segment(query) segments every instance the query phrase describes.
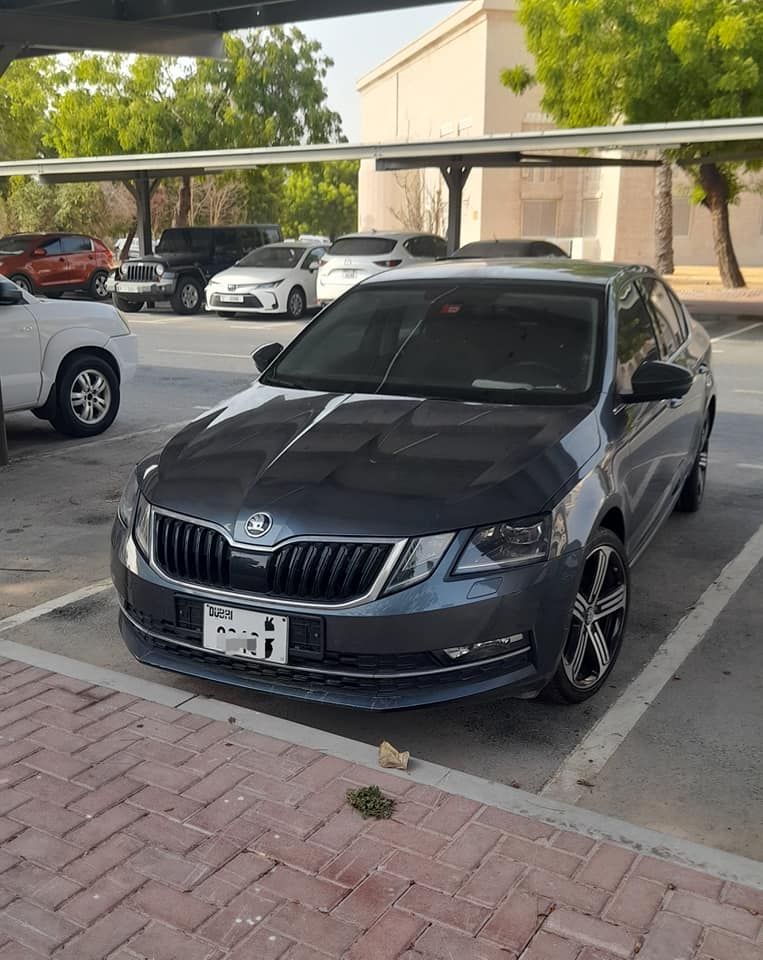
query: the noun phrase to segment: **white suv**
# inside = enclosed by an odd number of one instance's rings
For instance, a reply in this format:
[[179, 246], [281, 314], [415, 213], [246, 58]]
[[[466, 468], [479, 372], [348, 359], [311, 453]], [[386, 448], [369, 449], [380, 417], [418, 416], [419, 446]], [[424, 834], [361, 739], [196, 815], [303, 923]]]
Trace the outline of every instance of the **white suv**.
[[365, 278], [391, 268], [410, 265], [446, 256], [447, 248], [445, 240], [432, 234], [390, 232], [378, 233], [374, 232], [350, 234], [337, 239], [321, 262], [317, 280], [317, 299], [320, 304], [328, 303]]
[[71, 436], [88, 437], [105, 431], [116, 417], [119, 408], [121, 384], [133, 377], [137, 363], [137, 340], [118, 311], [110, 305], [79, 301], [40, 300], [0, 275], [0, 381], [5, 412], [30, 410], [40, 418], [48, 420], [57, 431]]

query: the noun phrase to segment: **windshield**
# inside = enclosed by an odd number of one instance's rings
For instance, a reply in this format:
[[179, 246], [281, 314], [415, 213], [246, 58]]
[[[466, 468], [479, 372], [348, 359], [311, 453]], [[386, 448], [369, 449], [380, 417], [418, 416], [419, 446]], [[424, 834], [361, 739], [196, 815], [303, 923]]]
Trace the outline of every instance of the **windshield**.
[[437, 282], [382, 284], [356, 288], [318, 316], [282, 355], [261, 381], [267, 384], [304, 389], [507, 403], [576, 403], [587, 399], [594, 390], [604, 293], [597, 287], [582, 284], [526, 282]]
[[235, 265], [239, 267], [268, 267], [288, 269], [292, 269], [297, 267], [305, 252], [306, 248], [297, 246], [273, 246], [261, 247], [249, 253]]
[[25, 235], [10, 235], [0, 238], [0, 255], [18, 255], [24, 253], [32, 240], [36, 239], [35, 235]]

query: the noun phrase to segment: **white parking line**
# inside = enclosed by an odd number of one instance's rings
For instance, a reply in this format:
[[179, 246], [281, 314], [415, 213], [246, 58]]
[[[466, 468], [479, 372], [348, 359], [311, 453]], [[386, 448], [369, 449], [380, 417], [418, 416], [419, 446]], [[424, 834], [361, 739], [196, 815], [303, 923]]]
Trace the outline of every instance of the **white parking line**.
[[0, 620], [0, 633], [7, 631], [37, 619], [61, 608], [98, 594], [111, 587], [110, 579], [105, 579], [50, 600], [11, 616]]
[[757, 389], [735, 389], [733, 393], [742, 394], [759, 395], [763, 395], [763, 390]]
[[735, 466], [738, 468], [758, 470], [763, 470], [763, 464], [747, 463], [737, 463]]
[[747, 326], [716, 337], [711, 338], [711, 342], [714, 343], [722, 341], [739, 335], [761, 326], [763, 326], [763, 321], [758, 321], [760, 322], [753, 323]]
[[244, 355], [225, 353], [212, 353], [204, 351], [177, 350], [169, 349], [158, 349], [157, 353], [195, 356], [204, 357], [229, 358], [247, 360], [251, 359], [249, 355]]
[[704, 592], [696, 604], [674, 629], [640, 673], [568, 756], [542, 790], [541, 794], [570, 803], [576, 803], [584, 794], [586, 785], [601, 771], [676, 671], [703, 639], [731, 599], [763, 557], [763, 523], [748, 541], [737, 556], [724, 567], [720, 575]]
[[62, 443], [47, 449], [42, 453], [25, 456], [23, 455], [11, 458], [11, 463], [16, 463], [48, 459], [52, 457], [60, 457], [74, 451], [94, 446], [100, 447], [107, 444], [129, 440], [169, 430], [173, 431], [178, 430], [190, 422], [186, 419], [178, 422], [160, 425], [124, 434], [104, 437], [100, 436], [94, 437], [87, 441], [75, 444]]

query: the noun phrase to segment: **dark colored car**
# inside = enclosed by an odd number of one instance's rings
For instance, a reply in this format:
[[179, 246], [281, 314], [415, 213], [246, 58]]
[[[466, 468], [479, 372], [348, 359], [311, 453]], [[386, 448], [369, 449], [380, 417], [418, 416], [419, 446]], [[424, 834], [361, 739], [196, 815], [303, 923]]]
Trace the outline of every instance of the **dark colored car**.
[[629, 604], [631, 567], [673, 509], [697, 510], [703, 495], [709, 438], [716, 407], [709, 338], [659, 277], [646, 268], [566, 261], [481, 263], [447, 262], [382, 273], [356, 287], [323, 311], [283, 352], [277, 343], [259, 348], [254, 357], [264, 372], [255, 385], [187, 426], [159, 453], [143, 461], [129, 481], [113, 528], [112, 575], [120, 598], [122, 636], [136, 658], [154, 666], [292, 697], [372, 709], [394, 709], [436, 703], [473, 694], [535, 696], [546, 687], [564, 702], [583, 701], [604, 685], [621, 648]]
[[100, 240], [90, 236], [62, 233], [11, 234], [0, 239], [0, 272], [26, 291], [33, 294], [57, 297], [66, 292], [84, 292], [97, 301], [106, 301], [109, 297], [106, 285], [109, 273], [116, 264], [110, 249]]
[[282, 241], [281, 228], [273, 224], [256, 224], [239, 226], [169, 228], [162, 233], [154, 255], [127, 260], [109, 278], [108, 289], [116, 306], [126, 312], [138, 312], [146, 304], [153, 305], [160, 301], [169, 301], [174, 311], [180, 314], [194, 314], [202, 309], [204, 302], [204, 290], [211, 277], [230, 267], [252, 250], [267, 244]]
[[477, 241], [463, 245], [451, 255], [450, 259], [493, 259], [516, 258], [562, 258], [569, 259], [568, 254], [561, 248], [555, 244], [545, 240], [519, 239], [509, 239], [505, 240]]

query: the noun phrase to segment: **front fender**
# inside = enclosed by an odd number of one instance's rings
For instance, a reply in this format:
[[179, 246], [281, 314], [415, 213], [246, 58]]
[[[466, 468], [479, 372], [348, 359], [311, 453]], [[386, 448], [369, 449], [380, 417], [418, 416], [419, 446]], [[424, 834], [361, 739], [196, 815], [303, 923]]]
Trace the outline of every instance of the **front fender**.
[[111, 333], [102, 332], [92, 327], [76, 327], [67, 328], [55, 334], [48, 339], [44, 352], [42, 362], [42, 381], [41, 398], [47, 398], [62, 362], [67, 355], [76, 350], [86, 348], [94, 348], [107, 349], [107, 344], [111, 337]]
[[[589, 473], [558, 502], [552, 512], [555, 552], [559, 554], [583, 548], [597, 529], [608, 512], [614, 508], [619, 509], [623, 517], [627, 516], [620, 498], [615, 492], [606, 471], [599, 465]], [[626, 520], [626, 539], [628, 533]]]

